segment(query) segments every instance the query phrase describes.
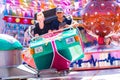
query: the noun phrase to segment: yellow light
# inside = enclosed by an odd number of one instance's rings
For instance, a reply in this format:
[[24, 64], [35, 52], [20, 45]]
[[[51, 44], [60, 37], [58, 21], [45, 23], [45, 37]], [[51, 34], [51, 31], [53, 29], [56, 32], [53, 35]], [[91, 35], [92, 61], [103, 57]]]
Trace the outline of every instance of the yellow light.
[[79, 36], [74, 36], [76, 42], [77, 40], [79, 43]]
[[17, 17], [15, 21], [18, 23], [20, 22], [20, 19], [18, 18]]
[[31, 20], [31, 23], [34, 24], [34, 20]]
[[30, 48], [30, 54], [33, 55], [34, 53], [34, 49]]

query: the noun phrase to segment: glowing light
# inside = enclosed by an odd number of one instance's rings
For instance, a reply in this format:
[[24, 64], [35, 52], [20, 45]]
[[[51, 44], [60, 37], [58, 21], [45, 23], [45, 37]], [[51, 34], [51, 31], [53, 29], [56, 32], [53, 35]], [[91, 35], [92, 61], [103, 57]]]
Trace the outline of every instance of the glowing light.
[[108, 15], [110, 15], [110, 12], [107, 12]]
[[106, 4], [102, 3], [101, 6], [104, 6]]
[[17, 18], [15, 20], [17, 23], [21, 21], [19, 20], [21, 19]]
[[100, 30], [96, 30], [97, 34], [99, 31]]
[[31, 20], [31, 23], [34, 24], [34, 20]]
[[110, 24], [114, 25], [116, 23], [113, 22]]
[[119, 16], [119, 13], [117, 13], [117, 16]]
[[24, 23], [28, 23], [28, 20], [26, 19], [24, 19]]
[[111, 4], [112, 7], [114, 7], [114, 4]]
[[108, 31], [105, 30], [102, 32], [106, 33]]
[[99, 12], [95, 12], [95, 15], [99, 14], [97, 13]]
[[11, 22], [12, 20], [11, 16], [10, 18], [9, 16], [8, 21]]
[[93, 5], [95, 4], [91, 4], [91, 7], [95, 6]]
[[91, 22], [92, 25], [95, 23]]
[[85, 13], [85, 16], [88, 16], [88, 13]]

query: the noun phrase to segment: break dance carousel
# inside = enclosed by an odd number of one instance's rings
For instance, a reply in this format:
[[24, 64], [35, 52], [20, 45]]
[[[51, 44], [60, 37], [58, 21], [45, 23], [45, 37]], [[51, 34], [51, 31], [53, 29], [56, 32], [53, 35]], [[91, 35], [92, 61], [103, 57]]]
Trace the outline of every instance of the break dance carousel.
[[[1, 59], [0, 68], [0, 78], [3, 80], [10, 79], [14, 79], [41, 80], [39, 79], [48, 80], [88, 80], [88, 79], [92, 80], [96, 80], [100, 79], [105, 80], [114, 80], [120, 78], [120, 53], [119, 55], [120, 50], [119, 41], [116, 45], [116, 37], [118, 41], [119, 39], [119, 34], [120, 12], [120, 8], [118, 4], [113, 0], [90, 0], [87, 4], [82, 11], [82, 18], [83, 22], [82, 24], [84, 29], [86, 33], [84, 35], [82, 32], [79, 28], [75, 28], [71, 27], [60, 30], [42, 35], [38, 37], [33, 37], [30, 42], [30, 44], [28, 48], [23, 48], [23, 47], [19, 41], [12, 37], [4, 34], [0, 34], [0, 45], [1, 43], [0, 50], [0, 61]], [[96, 42], [96, 43], [86, 46], [86, 44], [85, 40], [87, 36], [85, 35], [89, 35], [95, 38]], [[111, 41], [107, 45], [106, 42], [109, 37]]]

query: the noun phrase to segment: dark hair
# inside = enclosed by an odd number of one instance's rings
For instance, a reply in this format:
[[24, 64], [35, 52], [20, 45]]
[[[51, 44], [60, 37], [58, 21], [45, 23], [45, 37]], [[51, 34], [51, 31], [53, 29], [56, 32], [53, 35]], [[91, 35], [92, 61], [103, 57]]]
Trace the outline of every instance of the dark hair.
[[82, 30], [86, 30], [82, 27], [78, 27], [79, 30], [81, 31]]
[[27, 26], [24, 30], [24, 32], [26, 32], [28, 28]]
[[37, 13], [35, 13], [34, 16], [34, 20], [37, 20]]

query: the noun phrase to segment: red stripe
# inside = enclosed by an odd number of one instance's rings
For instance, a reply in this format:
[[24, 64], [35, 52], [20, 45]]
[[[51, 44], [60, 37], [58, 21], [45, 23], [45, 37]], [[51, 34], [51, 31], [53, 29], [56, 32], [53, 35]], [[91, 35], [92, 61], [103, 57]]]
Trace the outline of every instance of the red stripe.
[[51, 68], [54, 68], [58, 70], [58, 71], [68, 69], [70, 64], [70, 61], [61, 55], [58, 51], [56, 46], [55, 41], [53, 41], [51, 42], [53, 50], [53, 54], [54, 54], [51, 66]]

